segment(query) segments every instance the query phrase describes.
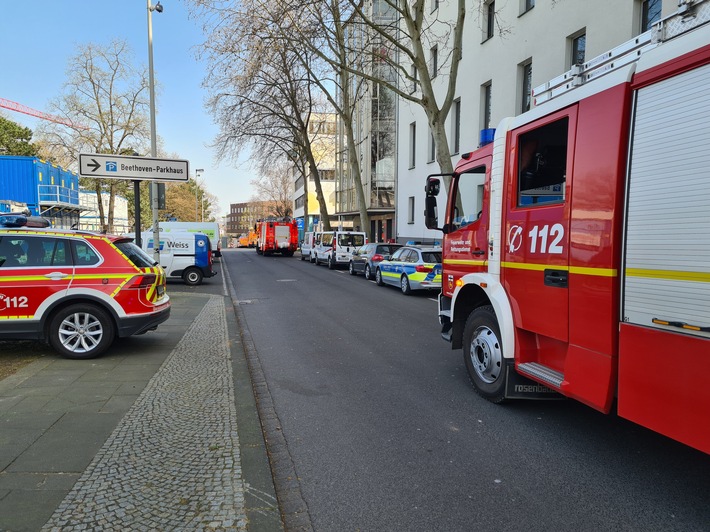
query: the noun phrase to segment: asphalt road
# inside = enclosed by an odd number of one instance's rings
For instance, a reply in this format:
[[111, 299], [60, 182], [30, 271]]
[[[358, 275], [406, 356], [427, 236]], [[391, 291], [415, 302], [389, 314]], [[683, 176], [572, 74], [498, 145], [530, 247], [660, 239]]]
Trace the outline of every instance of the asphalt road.
[[220, 268], [227, 268], [265, 377], [313, 528], [318, 531], [373, 530], [421, 531], [448, 530], [590, 530], [697, 531], [710, 529], [710, 457], [617, 417], [604, 415], [574, 401], [522, 402], [495, 406], [476, 396], [469, 382], [460, 351], [452, 351], [440, 337], [432, 295], [403, 296], [396, 288], [378, 286], [344, 270], [333, 271], [293, 258], [259, 256], [252, 249], [226, 250]]

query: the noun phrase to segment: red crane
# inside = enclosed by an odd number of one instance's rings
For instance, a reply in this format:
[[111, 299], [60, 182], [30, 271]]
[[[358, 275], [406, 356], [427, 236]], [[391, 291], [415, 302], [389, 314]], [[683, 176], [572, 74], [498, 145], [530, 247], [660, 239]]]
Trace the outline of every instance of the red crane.
[[88, 127], [76, 124], [69, 120], [42, 112], [13, 101], [4, 98], [0, 98], [0, 108], [4, 108], [46, 120], [65, 125], [69, 127], [83, 129], [88, 129]]

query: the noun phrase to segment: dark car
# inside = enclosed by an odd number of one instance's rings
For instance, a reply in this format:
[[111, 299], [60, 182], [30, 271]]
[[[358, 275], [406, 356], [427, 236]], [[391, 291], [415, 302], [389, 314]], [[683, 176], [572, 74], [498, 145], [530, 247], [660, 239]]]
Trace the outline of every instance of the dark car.
[[388, 243], [372, 243], [362, 246], [352, 254], [352, 258], [349, 264], [349, 274], [354, 275], [362, 272], [367, 280], [374, 279], [377, 264], [383, 260], [388, 258], [398, 249], [402, 247], [402, 244]]

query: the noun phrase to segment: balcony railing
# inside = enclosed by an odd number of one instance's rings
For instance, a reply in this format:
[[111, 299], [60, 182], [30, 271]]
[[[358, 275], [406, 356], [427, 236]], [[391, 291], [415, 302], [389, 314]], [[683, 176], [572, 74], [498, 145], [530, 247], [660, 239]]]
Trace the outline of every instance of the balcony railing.
[[39, 185], [38, 188], [39, 204], [68, 204], [78, 206], [79, 204], [79, 191], [70, 188], [57, 185]]

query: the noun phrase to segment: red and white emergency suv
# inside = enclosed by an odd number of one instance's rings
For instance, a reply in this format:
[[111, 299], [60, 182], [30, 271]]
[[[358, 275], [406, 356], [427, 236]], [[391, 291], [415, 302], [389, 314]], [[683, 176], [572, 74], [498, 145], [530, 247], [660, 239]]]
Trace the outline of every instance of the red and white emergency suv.
[[298, 231], [297, 222], [289, 217], [271, 217], [258, 220], [255, 226], [255, 231], [258, 235], [256, 245], [256, 251], [258, 254], [267, 255], [274, 253], [280, 253], [285, 256], [291, 257], [298, 248]]
[[[444, 231], [442, 290], [438, 307], [443, 336], [456, 348], [463, 348], [465, 363], [477, 393], [494, 402], [516, 397], [548, 395], [551, 390], [608, 413], [616, 400], [619, 415], [710, 454], [710, 245], [710, 23], [710, 1], [681, 0], [678, 12], [637, 38], [534, 90], [536, 107], [522, 115], [501, 121], [492, 143], [464, 156], [451, 176], [429, 176], [427, 184], [427, 226]], [[450, 182], [442, 225], [437, 221], [436, 198], [443, 178]]]
[[31, 339], [48, 341], [63, 357], [75, 359], [93, 358], [104, 352], [116, 338], [143, 333], [154, 329], [170, 316], [170, 300], [165, 291], [166, 283], [164, 271], [129, 238], [88, 232], [46, 228], [27, 228], [25, 216], [0, 216], [0, 339]]

